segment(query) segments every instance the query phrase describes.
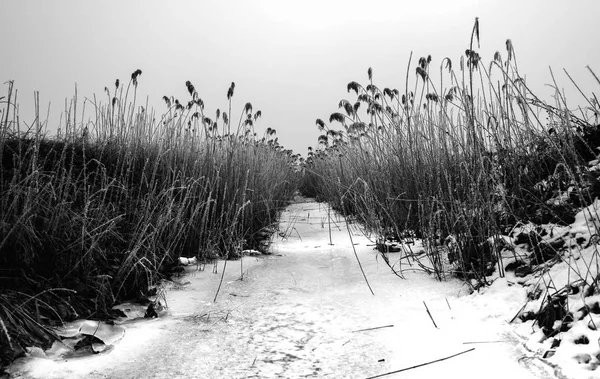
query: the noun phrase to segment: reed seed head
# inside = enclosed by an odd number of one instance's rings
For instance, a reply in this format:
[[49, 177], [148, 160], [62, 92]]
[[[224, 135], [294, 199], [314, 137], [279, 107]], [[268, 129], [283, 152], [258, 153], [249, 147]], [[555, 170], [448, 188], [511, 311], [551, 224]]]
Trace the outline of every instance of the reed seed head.
[[235, 84], [236, 83], [232, 82], [228, 90], [227, 95], [227, 99], [230, 100], [233, 96], [234, 94]]
[[344, 103], [344, 107], [346, 112], [348, 116], [353, 116], [354, 114], [354, 109], [352, 105], [348, 102], [347, 101]]
[[513, 55], [513, 45], [511, 39], [507, 39], [506, 42], [506, 47], [508, 55], [508, 61], [510, 61], [512, 59]]
[[138, 69], [134, 71], [131, 76], [131, 79], [135, 87], [136, 85], [137, 87], [137, 79], [142, 73], [143, 72], [139, 69]]
[[189, 80], [185, 82], [187, 89], [189, 93], [192, 97], [197, 96], [195, 95], [196, 93], [195, 88], [192, 83]]
[[338, 112], [335, 112], [331, 114], [329, 120], [330, 123], [334, 121], [340, 122], [340, 123], [344, 124], [345, 120], [345, 116], [342, 114]]
[[446, 57], [445, 59], [446, 61], [446, 67], [450, 73], [452, 70], [452, 63], [451, 59]]
[[352, 89], [358, 95], [359, 88], [360, 86], [357, 82], [353, 81], [351, 81], [347, 86], [347, 90], [349, 93]]
[[319, 119], [316, 119], [316, 124], [319, 131], [323, 131], [325, 129], [325, 125], [323, 121], [324, 120]]
[[475, 19], [474, 30], [478, 45], [479, 48], [480, 46], [480, 41], [479, 24], [479, 19], [477, 16]]

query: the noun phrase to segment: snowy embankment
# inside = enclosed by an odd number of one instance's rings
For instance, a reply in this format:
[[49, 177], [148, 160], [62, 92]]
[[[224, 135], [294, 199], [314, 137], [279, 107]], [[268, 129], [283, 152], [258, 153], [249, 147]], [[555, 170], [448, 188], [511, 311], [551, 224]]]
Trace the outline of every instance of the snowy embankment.
[[551, 225], [533, 228], [525, 226], [521, 232], [515, 235], [515, 240], [522, 243], [513, 246], [516, 257], [529, 255], [529, 259], [534, 261], [547, 250], [551, 253], [545, 262], [520, 271], [518, 265], [514, 282], [523, 285], [527, 290], [529, 300], [517, 316], [516, 321], [522, 323], [514, 330], [525, 342], [526, 348], [535, 353], [537, 358], [556, 368], [556, 372], [567, 377], [578, 378], [594, 378], [600, 376], [600, 333], [597, 329], [600, 324], [600, 292], [598, 278], [600, 253], [598, 249], [598, 238], [600, 201], [596, 200], [593, 204], [581, 210], [576, 216], [574, 223], [566, 227]]
[[[186, 276], [167, 286], [165, 302], [168, 307], [152, 320], [119, 320], [113, 329], [102, 325], [96, 337], [110, 339], [109, 349], [95, 341], [99, 354], [74, 358], [75, 342], [66, 337], [49, 352], [33, 350], [29, 357], [18, 360], [9, 368], [14, 377], [47, 378], [117, 378], [128, 377], [161, 378], [292, 378], [315, 377], [350, 378], [398, 377], [407, 378], [521, 378], [552, 377], [556, 371], [574, 378], [587, 378], [598, 361], [598, 334], [589, 326], [597, 314], [579, 308], [600, 309], [595, 296], [582, 297], [591, 287], [583, 286], [566, 297], [577, 321], [572, 328], [548, 338], [524, 314], [539, 314], [546, 291], [539, 283], [554, 283], [551, 295], [573, 280], [577, 266], [584, 282], [591, 286], [596, 271], [594, 232], [582, 227], [582, 216], [569, 228], [558, 229], [540, 238], [547, 240], [561, 236], [590, 245], [580, 250], [576, 241], [561, 264], [536, 266], [522, 278], [509, 271], [505, 278], [496, 278], [491, 285], [471, 294], [467, 286], [454, 278], [441, 283], [425, 272], [412, 260], [419, 257], [418, 244], [411, 248], [415, 256], [401, 259], [401, 254], [390, 254], [389, 258], [401, 271], [405, 279], [395, 276], [373, 247], [373, 243], [353, 225], [349, 235], [345, 221], [322, 204], [298, 201], [283, 213], [279, 233], [274, 236], [271, 255], [229, 262], [218, 298], [214, 301], [223, 268], [223, 262], [216, 263], [216, 275], [210, 265], [200, 272], [197, 265], [186, 266]], [[511, 249], [504, 252], [514, 258], [528, 253], [527, 243], [515, 245], [516, 232]], [[374, 294], [370, 291], [360, 270], [359, 260]], [[528, 302], [529, 293], [539, 293], [538, 301]], [[76, 328], [72, 338], [82, 339], [81, 330]], [[120, 307], [132, 316], [136, 312]]]

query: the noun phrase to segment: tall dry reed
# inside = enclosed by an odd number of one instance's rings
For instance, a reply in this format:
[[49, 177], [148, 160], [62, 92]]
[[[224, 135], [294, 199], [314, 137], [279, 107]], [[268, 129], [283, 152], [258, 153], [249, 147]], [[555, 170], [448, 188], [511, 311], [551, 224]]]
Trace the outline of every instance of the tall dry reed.
[[[143, 296], [161, 278], [167, 275], [180, 256], [195, 256], [202, 260], [240, 257], [244, 249], [264, 249], [265, 231], [270, 229], [296, 189], [298, 157], [278, 144], [272, 129], [261, 140], [253, 131], [261, 115], [249, 102], [242, 108], [239, 124], [231, 126], [232, 113], [217, 111], [213, 120], [204, 113], [204, 104], [191, 82], [186, 83], [190, 98], [185, 104], [176, 99], [164, 97], [168, 110], [161, 116], [136, 103], [136, 92], [141, 71], [136, 69], [125, 87], [117, 80], [112, 90], [106, 88], [107, 101], [85, 101], [87, 119], [81, 119], [78, 99], [74, 98], [66, 109], [57, 137], [47, 137], [37, 112], [36, 122], [25, 130], [17, 112], [16, 92], [9, 82], [7, 95], [0, 99], [0, 310], [0, 340], [3, 350], [33, 345], [48, 345], [53, 335], [46, 325], [79, 317], [107, 317], [114, 302]], [[233, 82], [227, 94], [230, 110], [234, 86]]]
[[[318, 138], [319, 148], [309, 151], [301, 187], [304, 193], [329, 202], [345, 213], [353, 215], [382, 238], [401, 238], [408, 231], [424, 239], [433, 265], [432, 269], [440, 278], [444, 273], [438, 246], [449, 235], [456, 237], [458, 266], [457, 274], [485, 281], [485, 275], [491, 271], [497, 261], [496, 237], [518, 221], [570, 223], [577, 206], [588, 204], [597, 191], [596, 178], [581, 164], [596, 156], [595, 148], [600, 145], [600, 133], [591, 116], [599, 114], [600, 106], [594, 96], [583, 113], [570, 110], [558, 90], [555, 105], [542, 101], [527, 86], [519, 71], [512, 42], [507, 40], [505, 58], [498, 51], [486, 66], [478, 53], [480, 23], [476, 19], [467, 50], [457, 63], [445, 57], [436, 68], [431, 56], [419, 58], [416, 67], [409, 60], [404, 89], [379, 88], [373, 81], [373, 72], [369, 67], [367, 83], [350, 82], [347, 88], [356, 98], [339, 102], [340, 111], [332, 114], [327, 122], [317, 118], [316, 125], [324, 133]], [[572, 202], [556, 204], [548, 200], [569, 189]]]

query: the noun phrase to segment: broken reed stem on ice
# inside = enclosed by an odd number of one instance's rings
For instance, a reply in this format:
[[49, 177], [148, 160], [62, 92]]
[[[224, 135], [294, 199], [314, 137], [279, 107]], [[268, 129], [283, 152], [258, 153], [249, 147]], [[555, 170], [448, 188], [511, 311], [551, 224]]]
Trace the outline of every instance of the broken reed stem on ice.
[[458, 356], [474, 350], [476, 348], [472, 348], [467, 350], [457, 353], [456, 354], [439, 359], [432, 361], [409, 367], [377, 375], [366, 378], [367, 379], [373, 379], [382, 377], [409, 370], [420, 367], [439, 362]]
[[[213, 302], [216, 302], [224, 277], [226, 269], [228, 257], [225, 257], [224, 264], [224, 265], [219, 283]], [[218, 260], [217, 263], [215, 264], [218, 264]]]
[[427, 313], [429, 316], [434, 326], [439, 329], [436, 324], [426, 304], [424, 300], [423, 303], [426, 309]]
[[361, 263], [355, 248], [354, 244], [349, 225], [347, 218], [344, 217], [345, 222], [346, 224], [347, 230], [351, 243], [354, 254], [356, 258], [361, 271], [367, 285], [372, 295], [375, 295], [372, 289], [364, 271]]
[[392, 327], [395, 325], [391, 324], [390, 325], [380, 326], [379, 327], [367, 328], [353, 331], [353, 333], [367, 331], [375, 330], [380, 329]]
[[330, 240], [329, 245], [333, 245], [332, 241], [331, 226], [331, 206], [328, 202], [328, 220], [329, 238]]

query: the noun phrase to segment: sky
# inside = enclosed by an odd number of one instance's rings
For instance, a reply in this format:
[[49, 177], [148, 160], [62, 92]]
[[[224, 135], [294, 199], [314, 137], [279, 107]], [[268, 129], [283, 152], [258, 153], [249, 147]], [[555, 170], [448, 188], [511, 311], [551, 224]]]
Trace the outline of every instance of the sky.
[[137, 98], [147, 100], [159, 115], [167, 109], [161, 96], [174, 96], [186, 103], [189, 98], [184, 82], [191, 81], [204, 101], [207, 116], [227, 107], [227, 91], [231, 82], [236, 83], [233, 101], [233, 120], [237, 120], [245, 103], [249, 102], [263, 114], [255, 130], [260, 134], [269, 127], [276, 129], [281, 145], [305, 156], [308, 147], [317, 145], [318, 131], [314, 123], [317, 118], [327, 120], [342, 98], [355, 99], [345, 90], [349, 81], [367, 82], [367, 69], [372, 66], [375, 84], [380, 87], [403, 88], [409, 56], [413, 53], [413, 71], [418, 57], [431, 55], [437, 68], [445, 56], [457, 62], [468, 46], [475, 17], [479, 17], [481, 42], [480, 55], [488, 63], [496, 50], [506, 55], [505, 40], [512, 39], [521, 73], [536, 92], [551, 95], [553, 90], [544, 85], [552, 82], [549, 67], [554, 71], [559, 87], [566, 89], [570, 105], [582, 104], [584, 99], [574, 90], [562, 69], [567, 70], [588, 96], [600, 89], [585, 67], [589, 66], [600, 74], [600, 34], [597, 27], [600, 5], [599, 0], [453, 0], [308, 0], [298, 1], [276, 0], [110, 0], [98, 1], [76, 0], [0, 0], [0, 36], [0, 97], [5, 94], [8, 80], [13, 80], [18, 93], [21, 122], [32, 123], [34, 91], [39, 91], [42, 113], [49, 109], [48, 130], [56, 129], [66, 98], [72, 98], [76, 85], [79, 99], [105, 98], [104, 87], [113, 88], [116, 78], [126, 83], [135, 69], [142, 69]]

